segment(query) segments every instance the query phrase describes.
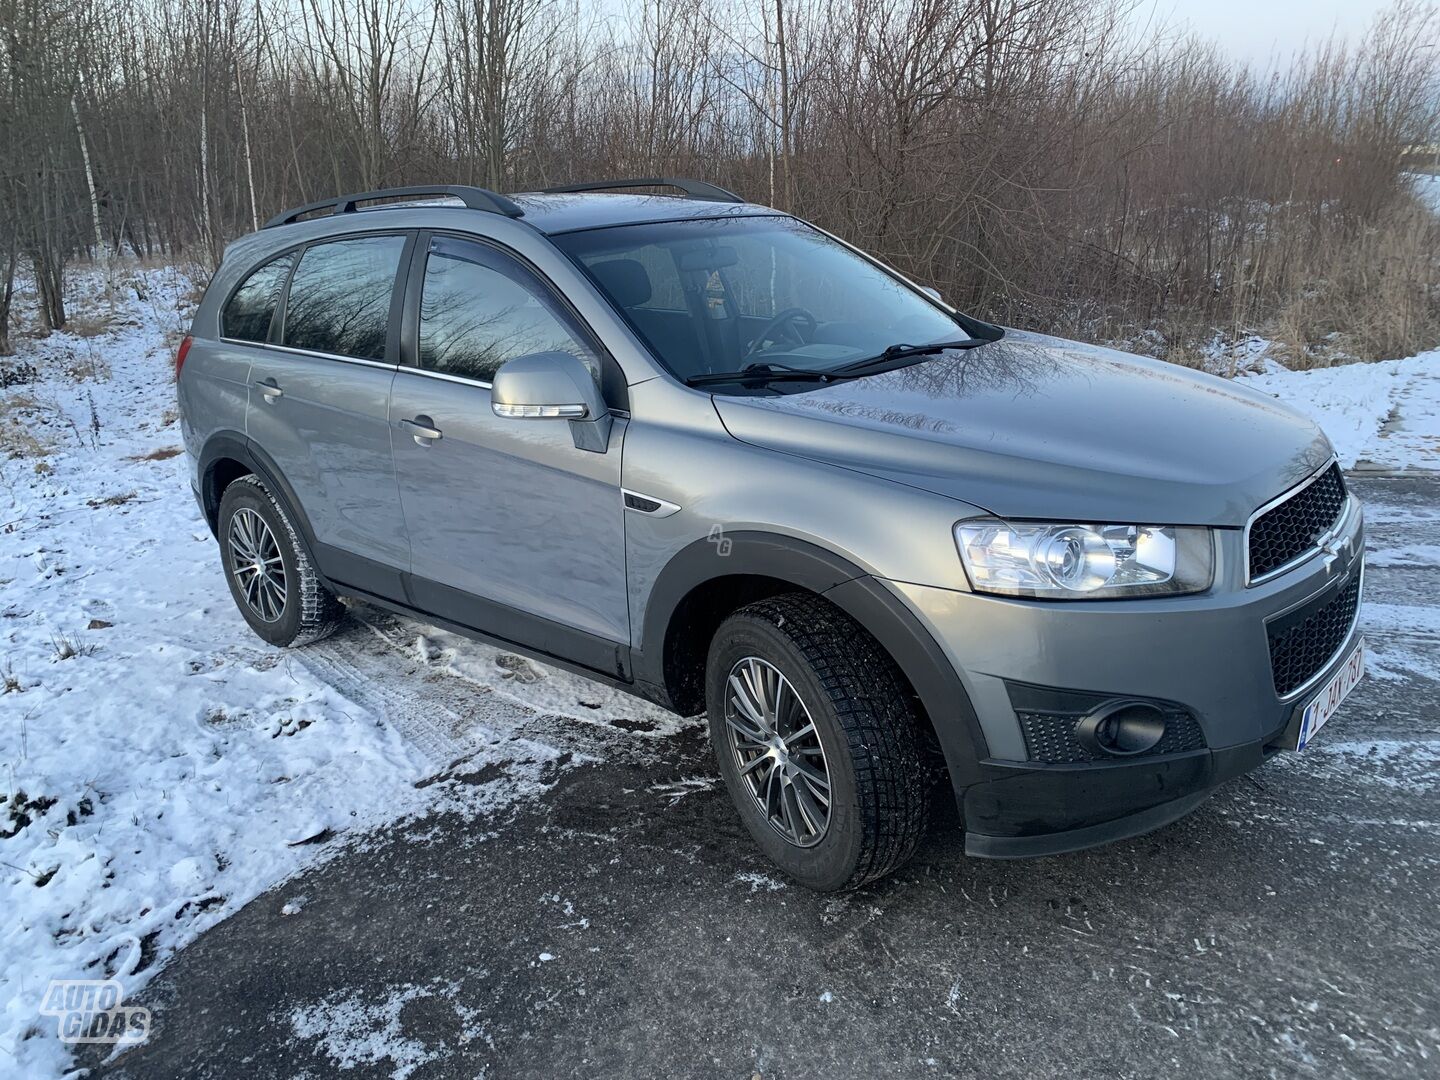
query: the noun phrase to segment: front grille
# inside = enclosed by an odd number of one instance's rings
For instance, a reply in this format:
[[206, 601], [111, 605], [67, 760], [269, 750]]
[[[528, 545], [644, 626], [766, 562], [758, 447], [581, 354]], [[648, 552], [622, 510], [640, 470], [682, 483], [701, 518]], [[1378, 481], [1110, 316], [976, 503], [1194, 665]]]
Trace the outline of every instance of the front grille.
[[[1075, 727], [1084, 714], [1023, 711], [1017, 710], [1029, 760], [1053, 763], [1080, 763], [1098, 760], [1114, 761], [1119, 759], [1109, 755], [1094, 755], [1081, 744], [1075, 735]], [[1197, 719], [1185, 709], [1156, 702], [1165, 716], [1165, 732], [1155, 747], [1135, 757], [1144, 757], [1202, 749], [1206, 744]]]
[[1346, 502], [1346, 490], [1338, 463], [1333, 463], [1320, 476], [1285, 501], [1267, 511], [1252, 522], [1248, 530], [1249, 578], [1253, 582], [1318, 548], [1319, 540], [1334, 529]]
[[1341, 589], [1290, 615], [1269, 624], [1267, 630], [1274, 683], [1278, 695], [1283, 698], [1301, 687], [1327, 665], [1343, 644], [1353, 624], [1360, 597], [1361, 575], [1357, 566], [1350, 581]]

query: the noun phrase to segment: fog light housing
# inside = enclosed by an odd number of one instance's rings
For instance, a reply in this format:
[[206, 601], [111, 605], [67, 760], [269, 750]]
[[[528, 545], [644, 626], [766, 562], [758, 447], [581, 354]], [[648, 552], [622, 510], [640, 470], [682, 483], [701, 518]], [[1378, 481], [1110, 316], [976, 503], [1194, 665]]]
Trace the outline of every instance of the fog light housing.
[[1161, 709], [1149, 702], [1130, 699], [1118, 699], [1106, 702], [1080, 719], [1075, 726], [1074, 733], [1078, 742], [1092, 754], [1125, 757], [1143, 754], [1155, 748], [1164, 736], [1166, 728], [1166, 718]]

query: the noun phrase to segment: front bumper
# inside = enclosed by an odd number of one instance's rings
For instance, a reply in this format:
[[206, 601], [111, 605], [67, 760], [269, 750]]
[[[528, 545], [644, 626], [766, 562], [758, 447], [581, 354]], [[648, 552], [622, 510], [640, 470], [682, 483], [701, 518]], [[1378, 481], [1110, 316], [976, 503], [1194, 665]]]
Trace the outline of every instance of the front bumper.
[[[1217, 580], [1208, 592], [1188, 597], [1099, 602], [1049, 602], [1018, 600], [891, 582], [943, 647], [969, 697], [984, 734], [989, 755], [956, 786], [967, 833], [967, 853], [1002, 858], [1062, 853], [1144, 833], [1185, 815], [1219, 785], [1258, 766], [1288, 741], [1312, 692], [1340, 667], [1358, 639], [1358, 617], [1317, 673], [1283, 698], [1276, 692], [1267, 629], [1342, 592], [1363, 569], [1363, 526], [1358, 505], [1353, 503], [1342, 532], [1350, 541], [1338, 556], [1319, 555], [1261, 586], [1245, 587], [1243, 539], [1239, 530], [1217, 532]], [[1062, 763], [1035, 759], [1012, 703], [1012, 689], [1018, 684], [1117, 697], [1155, 699], [1185, 707], [1199, 724], [1204, 746], [1176, 752]], [[938, 728], [947, 718], [931, 716]]]

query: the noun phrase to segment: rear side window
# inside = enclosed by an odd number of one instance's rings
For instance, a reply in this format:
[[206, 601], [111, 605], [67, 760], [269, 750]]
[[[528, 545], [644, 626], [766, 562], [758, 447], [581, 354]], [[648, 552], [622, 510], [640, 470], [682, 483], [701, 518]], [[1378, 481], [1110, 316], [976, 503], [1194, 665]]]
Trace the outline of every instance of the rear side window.
[[404, 236], [378, 236], [320, 243], [306, 248], [291, 282], [284, 315], [283, 344], [296, 348], [372, 360], [385, 360], [391, 302], [405, 240]]
[[293, 254], [287, 254], [262, 266], [251, 274], [230, 298], [221, 315], [221, 337], [250, 342], [263, 342], [267, 340], [279, 296], [293, 261]]
[[436, 237], [426, 260], [419, 321], [419, 359], [420, 367], [490, 383], [502, 363], [522, 355], [553, 351], [568, 352], [584, 360], [594, 374], [599, 370], [596, 356], [542, 283], [524, 268], [503, 254], [480, 245]]

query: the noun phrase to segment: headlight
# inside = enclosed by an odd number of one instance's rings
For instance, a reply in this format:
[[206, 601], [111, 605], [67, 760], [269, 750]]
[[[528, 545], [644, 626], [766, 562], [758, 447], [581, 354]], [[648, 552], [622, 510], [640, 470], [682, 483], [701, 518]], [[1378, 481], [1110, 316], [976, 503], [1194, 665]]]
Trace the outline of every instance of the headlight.
[[1213, 546], [1208, 529], [1188, 527], [1010, 522], [993, 519], [973, 519], [957, 523], [954, 532], [964, 568], [975, 591], [1047, 599], [1094, 599], [1194, 593], [1209, 587], [1213, 574]]

